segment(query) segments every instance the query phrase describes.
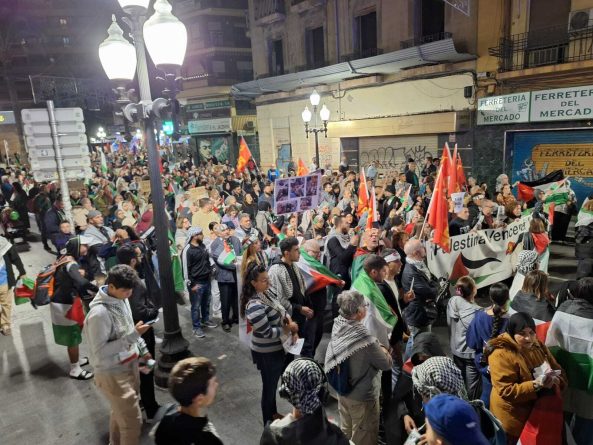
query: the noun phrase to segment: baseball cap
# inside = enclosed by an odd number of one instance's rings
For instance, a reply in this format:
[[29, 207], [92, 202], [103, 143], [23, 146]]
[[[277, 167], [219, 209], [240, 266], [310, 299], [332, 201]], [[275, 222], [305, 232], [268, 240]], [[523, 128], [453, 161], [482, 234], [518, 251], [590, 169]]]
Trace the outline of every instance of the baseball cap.
[[449, 394], [440, 394], [435, 396], [426, 403], [424, 407], [426, 417], [432, 428], [437, 434], [453, 445], [487, 445], [490, 443], [483, 434], [480, 427], [480, 421], [476, 412], [470, 404], [459, 398]]
[[382, 258], [388, 263], [390, 262], [401, 261], [401, 258], [398, 252], [394, 249], [385, 249], [381, 254]]
[[191, 240], [191, 238], [202, 233], [202, 228], [198, 227], [190, 227], [187, 232], [188, 240]]

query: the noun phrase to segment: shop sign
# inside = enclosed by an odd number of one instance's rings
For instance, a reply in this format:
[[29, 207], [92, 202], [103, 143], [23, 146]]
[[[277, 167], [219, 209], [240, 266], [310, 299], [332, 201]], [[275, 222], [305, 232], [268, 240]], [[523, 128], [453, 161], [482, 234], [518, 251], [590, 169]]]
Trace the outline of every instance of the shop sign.
[[564, 176], [577, 177], [585, 177], [589, 178], [593, 177], [593, 144], [580, 144], [539, 144], [534, 147], [532, 153], [532, 159], [535, 167], [539, 172], [546, 168], [546, 171], [563, 170]]
[[574, 120], [589, 119], [593, 119], [593, 86], [585, 86], [581, 87], [576, 87], [548, 90], [537, 91], [532, 93], [531, 108], [530, 118], [532, 122]]
[[231, 107], [231, 103], [228, 99], [226, 100], [219, 100], [188, 104], [184, 108], [186, 112], [200, 111], [207, 109], [227, 108]]
[[16, 122], [15, 118], [14, 113], [13, 111], [0, 111], [0, 125], [15, 124]]
[[226, 133], [231, 131], [231, 118], [219, 118], [221, 119], [198, 120], [192, 120], [187, 123], [189, 133], [192, 134], [217, 133]]
[[510, 124], [516, 123], [529, 122], [529, 106], [531, 94], [530, 92], [499, 96], [480, 98], [478, 104], [478, 116], [477, 125], [483, 125]]

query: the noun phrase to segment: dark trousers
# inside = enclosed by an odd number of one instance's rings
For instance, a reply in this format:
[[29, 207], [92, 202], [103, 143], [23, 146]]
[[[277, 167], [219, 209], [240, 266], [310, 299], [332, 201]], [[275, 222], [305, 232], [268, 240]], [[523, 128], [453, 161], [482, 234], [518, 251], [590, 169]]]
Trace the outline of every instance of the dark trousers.
[[469, 400], [474, 400], [479, 399], [482, 391], [482, 381], [480, 372], [476, 367], [475, 362], [473, 358], [463, 358], [453, 355], [453, 359], [456, 366], [461, 370], [462, 374], [468, 394]]
[[211, 289], [211, 285], [209, 281], [202, 283], [196, 283], [195, 289], [191, 288], [189, 290], [191, 309], [191, 314], [193, 329], [201, 329], [201, 323], [209, 321], [209, 312]]
[[571, 220], [571, 215], [560, 212], [554, 212], [554, 219], [551, 236], [553, 241], [564, 241], [566, 236], [567, 231]]
[[[140, 375], [140, 395], [141, 401], [146, 413], [147, 417], [150, 418], [154, 417], [159, 407], [159, 406], [155, 398], [154, 381], [154, 373], [145, 374], [141, 372]], [[149, 329], [142, 337], [145, 341], [148, 349], [152, 357], [156, 359], [155, 350], [155, 337], [153, 329]]]
[[[237, 287], [236, 283], [220, 283], [219, 281], [219, 285], [221, 304], [222, 320], [222, 324], [230, 325], [234, 320], [238, 320], [238, 302]], [[231, 319], [230, 317], [231, 307], [233, 314]]]
[[284, 350], [274, 352], [262, 353], [251, 350], [253, 360], [261, 374], [262, 384], [261, 406], [264, 425], [272, 421], [273, 415], [277, 413], [276, 396], [278, 382], [285, 368], [285, 363]]
[[481, 399], [484, 403], [486, 408], [489, 409], [490, 405], [490, 396], [492, 389], [492, 385], [490, 379], [482, 374], [481, 375], [482, 387], [480, 400]]
[[43, 216], [36, 213], [35, 216], [36, 222], [41, 236], [42, 244], [45, 248], [49, 248], [48, 241], [47, 233], [45, 227], [44, 221], [43, 220]]
[[310, 320], [306, 320], [303, 331], [305, 341], [302, 349], [301, 354], [304, 357], [314, 358], [316, 349], [320, 343], [323, 333], [323, 327], [325, 312], [324, 310], [315, 310], [314, 315]]

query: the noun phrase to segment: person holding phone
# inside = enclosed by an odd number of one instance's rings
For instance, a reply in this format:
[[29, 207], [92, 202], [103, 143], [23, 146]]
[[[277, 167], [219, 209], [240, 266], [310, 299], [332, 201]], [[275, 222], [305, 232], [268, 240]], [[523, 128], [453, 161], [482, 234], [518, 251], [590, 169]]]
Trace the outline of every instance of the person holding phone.
[[110, 443], [115, 444], [135, 445], [139, 443], [142, 423], [142, 418], [139, 403], [139, 373], [138, 366], [140, 357], [146, 362], [152, 358], [142, 337], [151, 327], [142, 321], [134, 323], [130, 306], [127, 300], [132, 294], [138, 280], [138, 274], [129, 265], [118, 265], [111, 268], [105, 282], [90, 305], [90, 310], [85, 321], [85, 329], [90, 352], [90, 362], [95, 372], [95, 384], [109, 402], [111, 407], [110, 430]]

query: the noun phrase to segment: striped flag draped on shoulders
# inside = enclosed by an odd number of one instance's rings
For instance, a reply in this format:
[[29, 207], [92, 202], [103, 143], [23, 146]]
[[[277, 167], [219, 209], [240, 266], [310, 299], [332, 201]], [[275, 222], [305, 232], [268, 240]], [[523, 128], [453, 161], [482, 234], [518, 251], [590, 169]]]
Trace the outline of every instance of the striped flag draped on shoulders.
[[304, 278], [307, 291], [307, 293], [313, 293], [330, 285], [341, 285], [342, 280], [319, 261], [307, 254], [305, 250], [301, 248], [300, 253], [300, 257], [297, 265]]
[[568, 381], [568, 387], [563, 396], [565, 403], [565, 409], [587, 418], [593, 418], [593, 360], [593, 305], [582, 299], [574, 299], [562, 303], [554, 314], [547, 333], [546, 344], [566, 373]]
[[230, 244], [226, 241], [224, 241], [224, 248], [223, 250], [218, 257], [218, 262], [222, 264], [227, 265], [234, 263], [236, 259], [236, 255], [234, 250]]
[[390, 308], [377, 285], [368, 275], [363, 269], [351, 287], [363, 295], [368, 305], [366, 318], [362, 322], [372, 335], [374, 335], [384, 346], [389, 347], [389, 337], [397, 321], [397, 317]]

